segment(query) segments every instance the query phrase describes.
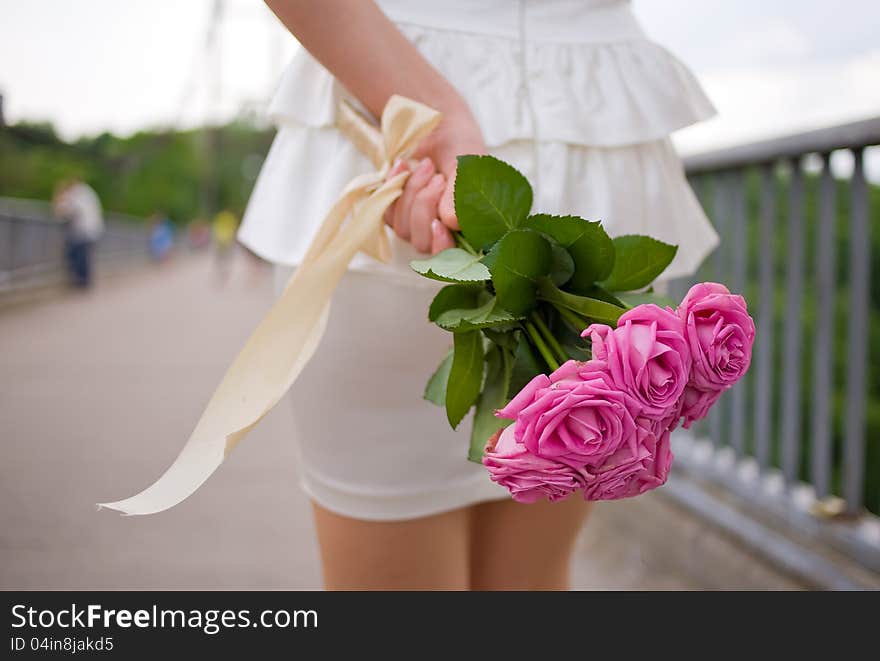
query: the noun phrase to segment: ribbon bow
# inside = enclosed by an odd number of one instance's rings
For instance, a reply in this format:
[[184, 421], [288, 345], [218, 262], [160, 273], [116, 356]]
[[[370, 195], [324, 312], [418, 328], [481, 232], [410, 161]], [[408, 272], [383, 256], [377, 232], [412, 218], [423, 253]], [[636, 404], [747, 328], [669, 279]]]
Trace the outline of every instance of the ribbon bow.
[[180, 503], [205, 482], [243, 438], [284, 396], [314, 353], [325, 329], [331, 296], [355, 254], [360, 250], [385, 263], [392, 255], [382, 215], [402, 191], [408, 172], [384, 180], [394, 161], [407, 158], [440, 121], [440, 113], [418, 102], [396, 95], [391, 97], [382, 112], [380, 132], [346, 104], [341, 104], [336, 124], [378, 168], [351, 181], [324, 219], [305, 256], [280, 297], [259, 324], [222, 379], [190, 437], [175, 461], [155, 483], [128, 499], [98, 505], [131, 515], [157, 513]]

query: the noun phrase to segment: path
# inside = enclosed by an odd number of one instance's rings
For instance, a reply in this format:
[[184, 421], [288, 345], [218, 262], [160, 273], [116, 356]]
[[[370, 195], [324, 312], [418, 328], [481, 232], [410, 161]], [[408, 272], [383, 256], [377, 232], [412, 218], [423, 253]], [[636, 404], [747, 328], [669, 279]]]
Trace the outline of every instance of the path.
[[[92, 293], [14, 309], [0, 315], [0, 588], [47, 588], [312, 589], [320, 587], [318, 558], [308, 504], [293, 479], [295, 455], [286, 437], [290, 418], [284, 405], [272, 412], [207, 484], [182, 505], [154, 517], [126, 517], [95, 511], [93, 503], [125, 496], [159, 476], [182, 445], [223, 371], [271, 300], [271, 274], [249, 272], [241, 259], [227, 287], [218, 286], [210, 259], [199, 256], [105, 280]], [[789, 583], [735, 548], [726, 548], [706, 527], [654, 495], [636, 501], [601, 506], [581, 538], [573, 577], [577, 588], [682, 588], [750, 586], [789, 587]], [[656, 534], [677, 536], [690, 556], [649, 547]], [[727, 574], [688, 571], [714, 553], [721, 553]]]

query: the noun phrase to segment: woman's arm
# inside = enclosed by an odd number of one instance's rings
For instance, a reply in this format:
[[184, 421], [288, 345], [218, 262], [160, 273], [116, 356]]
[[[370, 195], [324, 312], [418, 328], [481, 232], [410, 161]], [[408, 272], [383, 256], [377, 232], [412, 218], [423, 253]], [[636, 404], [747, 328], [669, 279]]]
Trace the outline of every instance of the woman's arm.
[[452, 238], [431, 222], [437, 217], [450, 228], [457, 229], [452, 196], [457, 154], [485, 152], [482, 136], [466, 102], [455, 89], [417, 50], [371, 0], [266, 0], [267, 4], [304, 47], [322, 64], [377, 118], [391, 95], [400, 94], [424, 103], [444, 113], [444, 120], [420, 148], [417, 157], [428, 158], [445, 179], [441, 183], [425, 164], [410, 178], [402, 196], [387, 216], [389, 223], [402, 238], [412, 241], [417, 248], [424, 250], [427, 236], [432, 248], [449, 246]]
[[266, 3], [302, 45], [342, 83], [374, 116], [379, 117], [389, 97], [396, 93], [424, 103], [445, 113], [466, 112], [466, 105], [451, 84], [440, 75], [371, 0], [266, 0]]

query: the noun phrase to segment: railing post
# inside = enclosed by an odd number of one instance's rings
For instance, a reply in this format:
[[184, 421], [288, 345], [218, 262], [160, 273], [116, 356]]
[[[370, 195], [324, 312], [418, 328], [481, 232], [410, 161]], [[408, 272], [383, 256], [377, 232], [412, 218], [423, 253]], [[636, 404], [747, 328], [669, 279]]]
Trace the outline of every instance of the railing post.
[[833, 379], [833, 339], [835, 315], [834, 300], [835, 278], [835, 210], [835, 184], [830, 165], [830, 154], [822, 154], [823, 163], [819, 189], [819, 200], [816, 239], [816, 312], [813, 348], [811, 443], [811, 475], [816, 497], [823, 498], [831, 493], [831, 387]]
[[851, 183], [851, 204], [849, 224], [849, 308], [847, 318], [847, 368], [843, 479], [843, 496], [851, 513], [859, 512], [863, 504], [865, 461], [866, 373], [868, 362], [868, 320], [870, 300], [870, 232], [867, 187], [865, 178], [863, 148], [853, 150], [855, 165]]
[[804, 229], [804, 183], [800, 157], [791, 160], [791, 172], [788, 229], [788, 260], [786, 278], [786, 297], [783, 354], [782, 407], [781, 443], [782, 447], [782, 467], [786, 484], [790, 486], [797, 481], [799, 475], [801, 414], [800, 410], [801, 348], [801, 302], [803, 289]]
[[[737, 293], [744, 293], [746, 284], [746, 236], [747, 232], [746, 215], [746, 171], [741, 169], [731, 173], [731, 226], [728, 235], [732, 242], [732, 274], [731, 287]], [[730, 394], [729, 410], [730, 442], [738, 458], [742, 458], [745, 453], [746, 392], [747, 380], [735, 385]]]
[[10, 271], [14, 271], [19, 266], [20, 244], [22, 243], [23, 229], [23, 222], [13, 217], [12, 222], [10, 236], [10, 257], [9, 261], [10, 267]]
[[[713, 188], [713, 218], [715, 226], [721, 240], [721, 245], [724, 246], [728, 235], [729, 219], [731, 197], [730, 184], [730, 173], [722, 172], [714, 175]], [[726, 409], [728, 404], [726, 396], [721, 399], [710, 411], [708, 418], [710, 439], [716, 448], [725, 445], [725, 429]], [[726, 251], [722, 248], [715, 251], [714, 259], [715, 281], [723, 282], [726, 278], [727, 266]]]
[[761, 167], [761, 186], [759, 244], [759, 302], [755, 351], [755, 381], [754, 400], [755, 414], [754, 423], [755, 457], [762, 471], [768, 468], [770, 460], [770, 440], [772, 432], [773, 362], [775, 297], [774, 293], [775, 221], [775, 197], [776, 193], [775, 164], [767, 164]]

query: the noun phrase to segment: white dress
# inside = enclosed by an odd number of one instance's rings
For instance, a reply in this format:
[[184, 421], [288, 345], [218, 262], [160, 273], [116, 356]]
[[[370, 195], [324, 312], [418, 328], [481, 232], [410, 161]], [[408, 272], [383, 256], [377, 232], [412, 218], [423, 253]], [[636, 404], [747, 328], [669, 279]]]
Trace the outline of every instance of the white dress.
[[[671, 132], [711, 116], [715, 111], [690, 72], [666, 50], [646, 38], [625, 0], [380, 0], [379, 5], [421, 52], [464, 96], [480, 125], [490, 152], [518, 168], [534, 184], [534, 211], [600, 219], [611, 235], [645, 233], [680, 246], [666, 278], [692, 274], [719, 241], [684, 177], [682, 166], [668, 137]], [[319, 349], [291, 392], [301, 483], [311, 497], [329, 510], [363, 520], [397, 520], [423, 516], [507, 495], [489, 480], [482, 466], [465, 461], [469, 423], [466, 419], [456, 433], [449, 429], [442, 411], [421, 399], [424, 384], [451, 344], [450, 336], [427, 322], [427, 306], [439, 286], [412, 273], [407, 263], [417, 256], [409, 245], [392, 238], [394, 257], [389, 265], [358, 255], [335, 295], [327, 330]], [[253, 191], [238, 238], [254, 252], [279, 265], [276, 275], [280, 288], [302, 258], [316, 228], [347, 182], [373, 167], [333, 125], [337, 103], [351, 98], [332, 75], [303, 50], [290, 62], [268, 111], [279, 130]]]

